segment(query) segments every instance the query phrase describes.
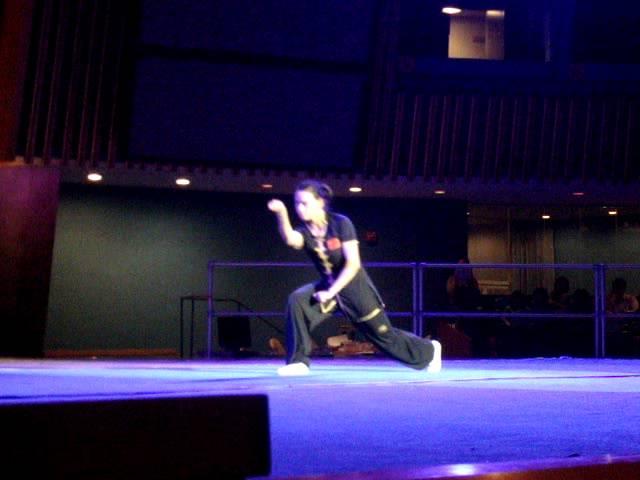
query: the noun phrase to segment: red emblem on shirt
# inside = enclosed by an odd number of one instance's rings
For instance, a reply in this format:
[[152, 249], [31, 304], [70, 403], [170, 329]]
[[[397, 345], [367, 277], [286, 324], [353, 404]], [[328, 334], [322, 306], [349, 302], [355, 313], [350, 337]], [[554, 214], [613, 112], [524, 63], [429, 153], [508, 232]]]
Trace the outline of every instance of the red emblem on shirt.
[[340, 248], [341, 246], [341, 242], [339, 238], [334, 237], [332, 238], [327, 239], [326, 244], [326, 245], [329, 250], [336, 250]]

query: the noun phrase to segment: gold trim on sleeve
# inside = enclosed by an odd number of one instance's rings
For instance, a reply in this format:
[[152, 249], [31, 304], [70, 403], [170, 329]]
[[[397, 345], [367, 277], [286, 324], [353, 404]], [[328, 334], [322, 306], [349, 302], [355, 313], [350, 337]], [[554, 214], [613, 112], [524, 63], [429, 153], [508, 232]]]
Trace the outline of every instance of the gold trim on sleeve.
[[324, 303], [320, 303], [320, 308], [322, 313], [325, 314], [329, 313], [336, 307], [337, 303], [335, 299], [332, 299]]

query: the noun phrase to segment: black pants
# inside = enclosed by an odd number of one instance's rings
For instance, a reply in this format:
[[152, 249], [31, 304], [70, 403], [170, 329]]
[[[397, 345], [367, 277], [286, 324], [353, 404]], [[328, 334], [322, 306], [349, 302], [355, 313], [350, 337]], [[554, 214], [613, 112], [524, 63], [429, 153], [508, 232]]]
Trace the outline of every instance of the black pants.
[[[378, 313], [365, 321], [357, 321], [371, 312], [357, 312], [352, 306], [362, 302], [352, 302], [350, 298], [338, 297], [338, 304], [343, 313], [365, 337], [369, 341], [390, 357], [395, 359], [412, 368], [419, 369], [425, 368], [433, 358], [434, 348], [431, 342], [420, 338], [410, 333], [393, 327], [381, 306]], [[313, 284], [308, 284], [296, 290], [290, 295], [286, 311], [287, 329], [287, 363], [295, 363], [300, 362], [310, 365], [309, 357], [312, 347], [310, 334], [318, 325], [331, 316], [331, 312], [323, 313], [320, 305], [313, 297], [317, 287]]]

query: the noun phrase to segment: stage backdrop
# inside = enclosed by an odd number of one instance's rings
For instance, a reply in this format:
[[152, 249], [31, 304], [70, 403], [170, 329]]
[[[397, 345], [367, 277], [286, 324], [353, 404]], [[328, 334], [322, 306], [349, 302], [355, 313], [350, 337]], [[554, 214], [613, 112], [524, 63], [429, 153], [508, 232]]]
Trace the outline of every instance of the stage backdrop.
[[[179, 349], [179, 300], [181, 295], [207, 292], [207, 260], [234, 261], [308, 261], [304, 253], [288, 249], [280, 242], [273, 216], [266, 208], [268, 196], [257, 194], [231, 194], [166, 190], [64, 185], [61, 190], [56, 233], [46, 340], [46, 349], [94, 350], [99, 349]], [[455, 261], [466, 254], [467, 228], [465, 203], [441, 200], [358, 199], [337, 198], [334, 210], [348, 214], [356, 223], [364, 261]], [[236, 299], [254, 310], [282, 310], [289, 292], [301, 284], [317, 279], [313, 268], [298, 269], [218, 270], [215, 297]], [[411, 311], [411, 270], [391, 270], [369, 269], [391, 311]], [[257, 319], [251, 319], [252, 349], [264, 352], [269, 336], [283, 337], [273, 328]], [[204, 347], [205, 304], [197, 304], [196, 352]], [[443, 295], [445, 277], [429, 291]], [[321, 335], [334, 333], [341, 320], [329, 324]], [[377, 242], [366, 242], [367, 232], [377, 233]], [[409, 329], [408, 319], [397, 319], [393, 323]], [[272, 320], [276, 327], [283, 328], [283, 319]], [[224, 308], [236, 308], [231, 304], [225, 304]], [[290, 197], [284, 199], [292, 206]]]

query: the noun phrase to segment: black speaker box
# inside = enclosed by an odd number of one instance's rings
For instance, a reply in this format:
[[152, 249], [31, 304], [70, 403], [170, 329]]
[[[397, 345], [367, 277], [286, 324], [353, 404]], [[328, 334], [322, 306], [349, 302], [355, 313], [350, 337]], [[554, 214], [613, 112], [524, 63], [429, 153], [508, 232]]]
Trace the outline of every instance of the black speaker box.
[[243, 349], [249, 349], [251, 346], [251, 339], [250, 322], [248, 316], [223, 317], [217, 318], [218, 332], [218, 339], [221, 348], [226, 351], [237, 352]]
[[146, 478], [171, 480], [201, 478], [240, 478], [270, 474], [270, 446], [267, 396], [262, 395], [235, 395], [209, 397], [137, 399], [0, 405], [0, 462], [4, 472], [12, 472], [21, 478], [85, 479]]

